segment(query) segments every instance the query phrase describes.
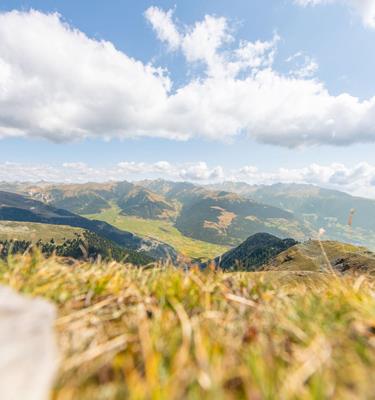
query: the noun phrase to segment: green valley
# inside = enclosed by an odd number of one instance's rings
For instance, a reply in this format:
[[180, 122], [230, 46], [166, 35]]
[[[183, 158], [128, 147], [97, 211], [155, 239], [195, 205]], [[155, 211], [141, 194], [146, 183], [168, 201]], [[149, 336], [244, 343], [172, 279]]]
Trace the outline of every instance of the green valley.
[[153, 238], [169, 244], [183, 255], [195, 259], [208, 259], [213, 258], [226, 251], [229, 247], [214, 244], [190, 238], [184, 235], [167, 220], [159, 220], [143, 219], [138, 217], [132, 216], [121, 215], [121, 209], [113, 204], [110, 209], [106, 209], [97, 214], [84, 215], [88, 218], [104, 221], [120, 229], [128, 231], [138, 235]]

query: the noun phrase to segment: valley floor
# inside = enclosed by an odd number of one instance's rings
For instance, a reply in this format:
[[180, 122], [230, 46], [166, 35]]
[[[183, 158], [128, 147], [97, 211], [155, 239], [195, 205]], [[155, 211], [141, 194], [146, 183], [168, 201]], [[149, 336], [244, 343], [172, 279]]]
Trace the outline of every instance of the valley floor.
[[55, 324], [62, 358], [59, 375], [52, 396], [54, 400], [146, 399], [372, 399], [375, 392], [375, 280], [368, 276], [341, 276], [312, 272], [228, 273], [192, 270], [188, 272], [176, 269], [140, 269], [121, 264], [79, 263], [72, 265], [54, 258], [45, 260], [34, 255], [6, 261], [0, 265], [0, 282], [28, 295], [45, 297], [58, 305], [59, 317]]
[[128, 231], [141, 236], [156, 239], [169, 244], [173, 247], [180, 253], [190, 258], [195, 258], [212, 259], [226, 251], [229, 247], [217, 245], [202, 241], [190, 238], [182, 234], [179, 230], [175, 228], [171, 222], [164, 220], [158, 220], [144, 219], [137, 217], [121, 215], [119, 210], [115, 205], [111, 209], [103, 210], [100, 214], [84, 215], [88, 218], [104, 221], [122, 230]]

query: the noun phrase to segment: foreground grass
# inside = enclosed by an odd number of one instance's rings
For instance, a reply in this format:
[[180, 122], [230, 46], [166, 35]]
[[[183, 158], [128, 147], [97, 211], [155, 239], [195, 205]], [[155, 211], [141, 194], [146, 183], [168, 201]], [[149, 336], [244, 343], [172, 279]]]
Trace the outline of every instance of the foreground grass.
[[41, 296], [54, 302], [60, 311], [56, 327], [62, 358], [59, 376], [52, 397], [57, 400], [136, 399], [374, 399], [375, 341], [375, 284], [371, 278], [347, 276], [342, 278], [316, 273], [301, 272], [231, 273], [191, 271], [187, 273], [173, 268], [137, 269], [129, 265], [93, 263], [68, 264], [53, 258], [45, 260], [32, 256], [0, 264], [0, 282], [28, 295]]
[[217, 245], [194, 239], [185, 236], [168, 221], [160, 220], [143, 219], [138, 217], [121, 215], [118, 207], [114, 206], [110, 209], [104, 210], [99, 214], [85, 215], [85, 217], [104, 221], [120, 229], [128, 231], [141, 236], [153, 238], [165, 242], [172, 246], [180, 253], [190, 258], [195, 258], [212, 259], [228, 250], [228, 247]]

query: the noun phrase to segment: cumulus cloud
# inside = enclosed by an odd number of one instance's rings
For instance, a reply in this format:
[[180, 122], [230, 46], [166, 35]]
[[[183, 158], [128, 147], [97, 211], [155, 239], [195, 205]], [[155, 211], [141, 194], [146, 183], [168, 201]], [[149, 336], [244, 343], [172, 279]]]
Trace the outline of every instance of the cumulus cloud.
[[246, 182], [252, 184], [297, 183], [318, 185], [319, 186], [343, 191], [360, 196], [375, 198], [375, 164], [361, 163], [350, 167], [340, 163], [334, 163], [327, 165], [312, 164], [301, 168], [282, 168], [272, 171], [264, 171], [252, 165], [247, 165], [234, 169], [227, 169], [220, 166], [209, 166], [204, 162], [176, 164], [165, 161], [161, 161], [153, 163], [124, 161], [107, 168], [93, 167], [81, 162], [71, 163], [64, 163], [60, 165], [33, 164], [29, 165], [9, 162], [0, 164], [0, 181], [12, 182], [16, 181], [23, 182], [35, 182], [42, 181], [68, 183], [76, 182], [81, 183], [90, 181], [97, 182], [148, 179], [162, 178], [177, 181], [189, 181], [197, 183], [203, 183], [220, 182], [225, 180]]
[[371, 28], [375, 28], [375, 0], [295, 0], [295, 3], [304, 6], [314, 6], [322, 4], [336, 3], [340, 3], [348, 6], [361, 17], [363, 24], [367, 27]]
[[282, 74], [275, 70], [273, 63], [277, 54], [278, 34], [272, 35], [268, 41], [236, 40], [234, 30], [226, 18], [208, 15], [190, 26], [179, 24], [172, 13], [152, 6], [145, 14], [158, 38], [166, 44], [168, 50], [181, 52], [192, 69], [196, 68], [197, 75], [186, 84], [176, 87], [169, 71], [151, 64], [145, 64], [116, 49], [112, 43], [93, 39], [68, 25], [58, 14], [46, 14], [36, 11], [23, 12], [17, 11], [0, 13], [0, 137], [40, 137], [55, 141], [68, 141], [93, 137], [105, 138], [158, 137], [183, 140], [200, 137], [216, 140], [227, 140], [245, 133], [259, 142], [291, 147], [321, 144], [344, 145], [352, 143], [375, 141], [375, 97], [362, 101], [349, 94], [331, 95], [323, 83], [314, 77], [317, 67], [315, 60], [307, 58], [305, 64], [290, 73]]
[[125, 137], [137, 134], [149, 136], [179, 137], [178, 132], [165, 131], [158, 129], [155, 119], [163, 113], [160, 106], [166, 99], [170, 86], [170, 82], [161, 69], [140, 62], [117, 50], [110, 42], [93, 40], [64, 23], [58, 14], [45, 14], [36, 11], [24, 12], [13, 11], [0, 14], [0, 137], [19, 136], [43, 137], [58, 141], [69, 140], [90, 136], [113, 137]]

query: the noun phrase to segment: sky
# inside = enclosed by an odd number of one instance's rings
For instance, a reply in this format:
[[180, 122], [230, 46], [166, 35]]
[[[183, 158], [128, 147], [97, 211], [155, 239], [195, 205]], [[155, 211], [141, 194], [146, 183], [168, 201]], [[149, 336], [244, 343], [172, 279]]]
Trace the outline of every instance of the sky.
[[77, 182], [151, 178], [161, 178], [199, 182], [238, 180], [256, 184], [282, 182], [312, 183], [367, 197], [375, 197], [375, 0], [211, 0], [167, 1], [93, 0], [89, 2], [40, 0], [0, 0], [0, 180]]

